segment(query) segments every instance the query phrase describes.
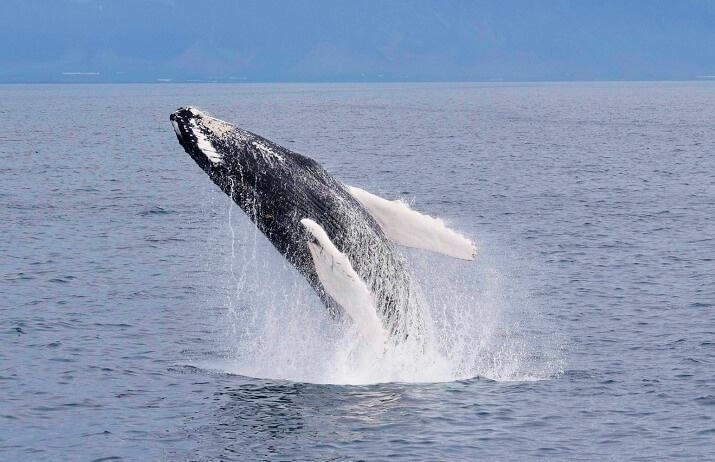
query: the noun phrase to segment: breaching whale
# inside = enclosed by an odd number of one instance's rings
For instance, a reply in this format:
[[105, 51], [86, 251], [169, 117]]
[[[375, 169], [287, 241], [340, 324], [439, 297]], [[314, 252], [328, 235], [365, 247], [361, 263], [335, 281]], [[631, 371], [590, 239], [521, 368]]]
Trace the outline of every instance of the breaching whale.
[[311, 158], [291, 151], [262, 137], [211, 116], [193, 107], [184, 107], [171, 114], [170, 119], [180, 143], [196, 163], [248, 216], [277, 249], [305, 278], [333, 314], [348, 314], [368, 342], [381, 351], [390, 339], [400, 339], [421, 328], [421, 296], [407, 263], [394, 244], [430, 250], [463, 260], [473, 260], [477, 249], [471, 240], [445, 226], [442, 220], [414, 211], [403, 202], [387, 200], [356, 187], [343, 185]]

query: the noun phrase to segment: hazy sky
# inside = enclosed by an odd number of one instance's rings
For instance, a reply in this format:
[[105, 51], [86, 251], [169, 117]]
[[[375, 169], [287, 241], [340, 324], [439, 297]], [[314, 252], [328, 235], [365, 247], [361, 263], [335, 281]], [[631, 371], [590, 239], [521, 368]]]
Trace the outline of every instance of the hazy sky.
[[540, 0], [468, 1], [373, 0], [257, 1], [201, 0], [0, 0], [0, 82], [71, 81], [156, 81], [160, 79], [242, 81], [414, 81], [693, 79], [715, 77], [715, 0], [619, 1]]

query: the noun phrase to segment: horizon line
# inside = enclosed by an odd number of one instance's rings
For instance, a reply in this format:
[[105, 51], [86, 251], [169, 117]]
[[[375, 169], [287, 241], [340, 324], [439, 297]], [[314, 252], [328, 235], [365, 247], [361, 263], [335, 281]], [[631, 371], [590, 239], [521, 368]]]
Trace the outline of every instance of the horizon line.
[[264, 80], [246, 81], [208, 80], [176, 80], [166, 79], [119, 81], [58, 81], [54, 80], [40, 81], [0, 81], [0, 85], [118, 85], [141, 84], [168, 85], [188, 85], [205, 84], [228, 85], [283, 85], [288, 84], [309, 85], [332, 84], [474, 84], [478, 83], [483, 84], [554, 83], [659, 83], [696, 82], [715, 82], [715, 76], [697, 76], [689, 79], [580, 79], [568, 80], [564, 79], [520, 80], [420, 80], [292, 80]]

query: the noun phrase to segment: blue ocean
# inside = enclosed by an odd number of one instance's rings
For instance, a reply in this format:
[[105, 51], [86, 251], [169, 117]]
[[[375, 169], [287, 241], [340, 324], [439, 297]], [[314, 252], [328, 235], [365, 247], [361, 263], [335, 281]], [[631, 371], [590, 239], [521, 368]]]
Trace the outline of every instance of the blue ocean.
[[[191, 460], [408, 460], [715, 460], [715, 86], [714, 82], [519, 84], [252, 84], [0, 85], [0, 460]], [[427, 301], [431, 351], [398, 348], [376, 361], [361, 355], [309, 286], [231, 200], [214, 185], [178, 144], [168, 114], [190, 104], [314, 159], [340, 180], [439, 218], [477, 242], [478, 256], [471, 263], [413, 249], [402, 249]]]

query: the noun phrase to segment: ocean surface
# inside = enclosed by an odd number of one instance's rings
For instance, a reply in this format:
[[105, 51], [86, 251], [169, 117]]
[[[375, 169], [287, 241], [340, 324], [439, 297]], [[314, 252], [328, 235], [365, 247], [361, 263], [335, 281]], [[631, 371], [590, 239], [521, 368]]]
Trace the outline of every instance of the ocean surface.
[[[715, 82], [691, 83], [191, 85], [0, 85], [0, 460], [407, 460], [538, 459], [590, 460], [715, 459]], [[193, 105], [315, 159], [341, 180], [442, 219], [477, 242], [480, 254], [473, 263], [405, 249], [430, 308], [431, 353], [400, 348], [370, 361], [345, 337], [346, 326], [329, 316], [315, 295], [179, 146], [167, 116], [182, 105]]]

